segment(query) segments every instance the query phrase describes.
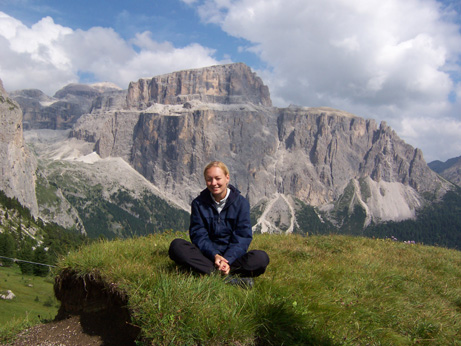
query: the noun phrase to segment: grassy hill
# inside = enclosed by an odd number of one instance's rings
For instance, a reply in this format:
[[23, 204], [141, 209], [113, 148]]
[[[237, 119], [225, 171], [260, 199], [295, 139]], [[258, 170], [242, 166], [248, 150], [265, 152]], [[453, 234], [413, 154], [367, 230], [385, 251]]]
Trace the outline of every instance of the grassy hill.
[[266, 250], [272, 259], [266, 273], [256, 280], [254, 290], [246, 290], [224, 284], [220, 276], [196, 276], [179, 270], [167, 256], [169, 242], [176, 237], [187, 237], [184, 233], [168, 233], [124, 240], [102, 241], [83, 247], [61, 259], [59, 263], [61, 274], [70, 271], [87, 280], [99, 280], [112, 290], [127, 296], [133, 324], [141, 328], [140, 344], [165, 345], [412, 345], [461, 345], [461, 251], [399, 242], [390, 240], [343, 236], [256, 235], [251, 247]]

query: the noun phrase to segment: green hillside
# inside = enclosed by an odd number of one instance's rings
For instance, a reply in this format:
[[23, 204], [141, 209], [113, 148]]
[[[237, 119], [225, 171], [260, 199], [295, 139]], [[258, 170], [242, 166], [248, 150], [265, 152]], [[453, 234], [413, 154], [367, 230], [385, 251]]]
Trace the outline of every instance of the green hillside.
[[446, 247], [461, 250], [461, 188], [456, 188], [446, 193], [442, 199], [426, 205], [416, 212], [416, 218], [402, 221], [373, 222], [364, 228], [366, 213], [362, 206], [356, 205], [352, 213], [348, 213], [348, 202], [342, 211], [342, 218], [343, 222], [340, 227], [333, 225], [324, 214], [320, 219], [319, 217], [322, 213], [315, 208], [297, 200], [296, 205], [296, 215], [297, 227], [295, 227], [295, 233], [305, 234], [306, 233], [319, 235], [338, 234], [362, 236], [373, 238], [392, 238], [409, 242], [413, 241], [419, 243]]
[[[72, 249], [76, 248], [88, 240], [88, 238], [75, 231], [68, 230], [54, 223], [46, 223], [39, 219], [35, 219], [31, 214], [29, 210], [21, 205], [18, 200], [7, 197], [3, 191], [0, 191], [0, 257], [0, 262], [4, 266], [11, 266], [14, 262], [3, 257], [48, 264], [54, 264], [59, 256]], [[20, 262], [21, 270], [23, 274], [34, 274], [42, 276], [46, 276], [48, 272], [47, 267], [36, 266], [29, 263]]]
[[272, 259], [266, 273], [257, 279], [254, 289], [246, 290], [226, 285], [220, 276], [198, 276], [180, 271], [167, 256], [168, 246], [173, 237], [187, 237], [184, 233], [173, 234], [167, 233], [132, 239], [96, 242], [71, 253], [58, 262], [61, 273], [73, 272], [87, 280], [99, 278], [107, 287], [127, 295], [133, 323], [142, 329], [139, 345], [375, 345], [461, 345], [461, 251], [388, 240], [343, 236], [256, 235], [251, 247], [266, 250]]
[[[103, 237], [109, 239], [142, 236], [152, 233], [171, 229], [184, 230], [188, 229], [189, 213], [170, 203], [161, 197], [153, 193], [143, 179], [138, 185], [138, 173], [131, 169], [125, 175], [117, 176], [114, 172], [121, 168], [117, 166], [101, 167], [96, 164], [87, 164], [39, 158], [39, 168], [37, 172], [36, 195], [42, 213], [48, 220], [66, 220], [72, 215], [73, 223], [71, 227], [79, 230], [84, 229], [88, 237], [92, 239]], [[127, 187], [122, 184], [127, 181], [133, 182], [133, 186]], [[113, 173], [104, 175], [102, 171]]]
[[22, 274], [19, 266], [15, 265], [10, 267], [0, 267], [0, 294], [5, 294], [7, 290], [11, 290], [14, 294], [15, 298], [11, 300], [0, 300], [0, 334], [2, 338], [9, 337], [21, 329], [40, 322], [53, 320], [57, 313], [59, 304], [54, 295], [53, 288], [53, 277], [49, 276], [45, 277]]

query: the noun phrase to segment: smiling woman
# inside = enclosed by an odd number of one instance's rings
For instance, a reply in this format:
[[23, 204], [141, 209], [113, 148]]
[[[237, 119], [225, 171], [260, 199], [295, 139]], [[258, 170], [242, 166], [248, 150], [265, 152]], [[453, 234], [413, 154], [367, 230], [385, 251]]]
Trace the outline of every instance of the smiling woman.
[[211, 192], [216, 202], [219, 204], [228, 196], [228, 186], [230, 178], [228, 168], [221, 162], [212, 162], [206, 166], [204, 170], [204, 176], [208, 190]]
[[209, 274], [215, 271], [225, 276], [232, 275], [239, 277], [247, 278], [242, 281], [231, 277], [229, 283], [243, 284], [251, 287], [254, 281], [248, 278], [256, 277], [264, 273], [269, 262], [269, 256], [264, 251], [258, 250], [247, 251], [252, 239], [252, 232], [250, 220], [250, 208], [248, 202], [235, 187], [229, 184], [230, 179], [229, 170], [223, 162], [213, 161], [204, 168], [204, 176], [207, 187], [192, 203], [191, 219], [189, 233], [192, 243], [182, 239], [176, 239], [170, 244], [169, 257], [179, 265], [200, 273]]

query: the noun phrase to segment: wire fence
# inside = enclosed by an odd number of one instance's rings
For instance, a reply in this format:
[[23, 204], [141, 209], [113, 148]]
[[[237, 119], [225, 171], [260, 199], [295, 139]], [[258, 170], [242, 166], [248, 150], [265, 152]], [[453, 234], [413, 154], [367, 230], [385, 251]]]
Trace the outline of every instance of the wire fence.
[[17, 262], [29, 263], [31, 264], [44, 266], [51, 267], [57, 267], [54, 265], [47, 264], [41, 263], [40, 263], [24, 260], [13, 258], [6, 257], [2, 256], [0, 256], [0, 258], [11, 260], [16, 263]]

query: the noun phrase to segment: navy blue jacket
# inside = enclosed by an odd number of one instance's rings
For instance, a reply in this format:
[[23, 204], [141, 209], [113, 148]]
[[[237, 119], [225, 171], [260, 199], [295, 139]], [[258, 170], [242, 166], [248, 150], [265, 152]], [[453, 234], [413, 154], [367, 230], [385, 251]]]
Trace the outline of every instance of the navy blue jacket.
[[220, 213], [218, 213], [215, 203], [208, 189], [203, 190], [198, 197], [193, 200], [191, 207], [191, 212], [189, 233], [192, 243], [196, 245], [204, 255], [213, 261], [216, 254], [222, 255], [231, 264], [238, 258], [246, 253], [252, 240], [252, 232], [250, 218], [250, 208], [249, 203], [234, 186], [228, 185], [230, 192], [229, 196], [224, 207]]

